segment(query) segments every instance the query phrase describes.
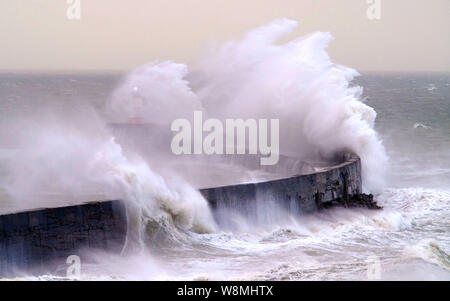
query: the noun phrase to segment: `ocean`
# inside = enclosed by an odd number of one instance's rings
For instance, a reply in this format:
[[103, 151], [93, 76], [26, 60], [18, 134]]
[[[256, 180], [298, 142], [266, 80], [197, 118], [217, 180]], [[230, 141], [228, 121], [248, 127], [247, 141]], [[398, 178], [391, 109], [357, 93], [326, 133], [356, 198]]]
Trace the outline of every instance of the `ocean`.
[[[235, 231], [217, 228], [206, 231], [195, 231], [193, 227], [178, 227], [176, 223], [170, 223], [164, 228], [169, 239], [156, 243], [152, 242], [151, 235], [141, 238], [148, 247], [130, 256], [94, 254], [95, 263], [82, 264], [82, 279], [95, 280], [150, 279], [155, 280], [376, 280], [450, 280], [450, 74], [434, 73], [401, 73], [377, 74], [367, 73], [358, 77], [354, 82], [363, 88], [364, 103], [374, 108], [377, 113], [375, 128], [384, 145], [388, 158], [388, 165], [383, 186], [374, 192], [377, 201], [384, 209], [377, 211], [361, 209], [333, 209], [302, 217], [290, 217], [262, 228], [241, 220], [242, 227]], [[76, 170], [81, 161], [70, 159], [82, 152], [81, 160], [89, 156], [89, 148], [82, 148], [93, 137], [70, 139], [82, 132], [91, 132], [97, 122], [86, 124], [86, 116], [95, 116], [104, 106], [124, 77], [116, 74], [1, 74], [0, 79], [0, 210], [6, 211], [41, 206], [45, 200], [33, 198], [34, 188], [28, 181], [54, 176], [66, 189], [53, 193], [51, 183], [43, 184], [50, 202], [75, 202], [84, 197], [94, 197], [116, 192], [97, 191], [95, 185], [84, 185], [85, 174]], [[30, 169], [20, 151], [29, 144], [36, 145], [25, 156], [32, 157], [38, 168]], [[19, 136], [32, 137], [49, 125], [51, 135], [42, 140], [31, 138], [24, 142]], [[21, 279], [59, 280], [54, 274], [37, 277], [24, 275]], [[20, 190], [24, 201], [9, 195], [11, 186]], [[51, 163], [46, 156], [47, 147], [52, 147]], [[179, 185], [166, 178], [166, 186], [171, 187]], [[11, 177], [23, 177], [23, 182], [11, 182]], [[147, 181], [161, 181], [148, 174]], [[12, 163], [16, 167], [14, 175], [10, 173]], [[99, 175], [106, 167], [98, 165]], [[161, 218], [161, 223], [168, 223], [167, 219]], [[59, 131], [63, 138], [56, 135]], [[62, 173], [54, 174], [57, 169]]]

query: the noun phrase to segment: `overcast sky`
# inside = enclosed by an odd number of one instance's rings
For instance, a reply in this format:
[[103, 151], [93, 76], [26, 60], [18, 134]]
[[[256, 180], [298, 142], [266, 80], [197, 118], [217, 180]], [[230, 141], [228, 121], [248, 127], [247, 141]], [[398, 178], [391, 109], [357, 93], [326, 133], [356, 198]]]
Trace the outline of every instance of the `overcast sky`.
[[288, 17], [299, 21], [300, 25], [294, 34], [299, 35], [318, 30], [331, 32], [335, 38], [329, 49], [334, 61], [363, 71], [450, 71], [450, 0], [372, 0], [381, 2], [380, 20], [370, 20], [367, 15], [368, 4], [363, 0], [129, 0], [81, 0], [81, 20], [68, 20], [66, 12], [69, 5], [66, 0], [0, 0], [0, 70], [52, 70], [127, 70], [152, 60], [171, 60], [190, 63], [210, 42], [236, 38], [244, 31], [281, 17]]

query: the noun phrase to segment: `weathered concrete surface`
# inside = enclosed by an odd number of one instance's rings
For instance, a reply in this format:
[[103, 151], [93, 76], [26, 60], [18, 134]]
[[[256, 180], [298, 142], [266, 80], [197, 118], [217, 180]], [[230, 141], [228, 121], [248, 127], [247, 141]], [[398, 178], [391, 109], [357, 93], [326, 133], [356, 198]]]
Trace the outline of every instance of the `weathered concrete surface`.
[[56, 208], [51, 208], [0, 216], [0, 276], [4, 277], [17, 275], [24, 271], [39, 274], [48, 272], [65, 276], [66, 262], [67, 256], [76, 255], [80, 256], [82, 263], [90, 260], [85, 258], [83, 250], [91, 250], [98, 249], [119, 252], [123, 246], [127, 230], [126, 211], [123, 203], [119, 201], [104, 201], [73, 206]]
[[[227, 220], [231, 213], [236, 213], [247, 219], [262, 223], [275, 219], [284, 212], [288, 212], [293, 215], [308, 213], [334, 206], [349, 206], [364, 205], [366, 198], [361, 198], [362, 185], [361, 174], [361, 165], [359, 157], [352, 155], [346, 155], [343, 163], [312, 174], [295, 176], [271, 181], [203, 189], [199, 192], [209, 201], [216, 219], [222, 225], [227, 224]], [[366, 197], [371, 200], [371, 196]], [[366, 204], [370, 204], [369, 199]]]

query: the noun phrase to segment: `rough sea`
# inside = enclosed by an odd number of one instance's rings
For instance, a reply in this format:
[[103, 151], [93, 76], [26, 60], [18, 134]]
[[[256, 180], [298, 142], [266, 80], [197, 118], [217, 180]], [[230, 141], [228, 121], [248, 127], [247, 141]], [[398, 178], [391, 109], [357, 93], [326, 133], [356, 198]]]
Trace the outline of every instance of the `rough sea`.
[[[384, 210], [375, 211], [360, 209], [334, 209], [307, 216], [286, 219], [283, 223], [275, 223], [263, 228], [255, 227], [243, 220], [241, 230], [235, 232], [218, 229], [212, 232], [204, 233], [181, 229], [174, 230], [170, 224], [165, 231], [175, 231], [174, 239], [167, 243], [156, 244], [144, 252], [129, 257], [95, 253], [96, 263], [82, 264], [82, 278], [89, 280], [153, 279], [160, 280], [365, 280], [450, 280], [450, 74], [394, 73], [389, 74], [363, 74], [355, 80], [364, 90], [365, 103], [374, 108], [377, 113], [375, 127], [385, 147], [389, 161], [384, 187], [375, 193], [375, 198]], [[64, 123], [64, 116], [56, 112], [72, 115], [85, 115], [101, 109], [120, 80], [120, 75], [85, 75], [1, 74], [0, 79], [0, 210], [5, 211], [42, 205], [33, 203], [32, 190], [23, 195], [31, 200], [20, 204], [6, 195], [9, 175], [5, 166], [10, 159], [18, 155], [19, 143], [16, 138], [20, 131], [30, 129], [20, 127], [25, 122], [39, 128], [39, 116], [49, 114], [56, 125]], [[35, 277], [25, 275], [20, 279], [59, 280], [53, 275]], [[23, 177], [46, 177], [48, 174], [31, 174], [23, 169]], [[73, 183], [68, 174], [68, 184], [76, 189], [83, 183]], [[80, 148], [81, 144], [65, 145], [72, 150]], [[54, 148], [65, 150], [63, 141]], [[70, 169], [74, 166], [57, 166], [61, 169]], [[37, 145], [37, 157], [41, 148]]]

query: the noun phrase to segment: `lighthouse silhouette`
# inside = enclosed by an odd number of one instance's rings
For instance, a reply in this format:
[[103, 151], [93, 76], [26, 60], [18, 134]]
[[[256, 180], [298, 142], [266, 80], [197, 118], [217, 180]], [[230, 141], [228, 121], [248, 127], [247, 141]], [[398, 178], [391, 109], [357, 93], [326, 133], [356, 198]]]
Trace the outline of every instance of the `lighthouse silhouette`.
[[128, 123], [133, 124], [142, 124], [142, 118], [139, 116], [144, 103], [144, 99], [141, 96], [139, 92], [139, 88], [136, 86], [133, 87], [132, 100], [132, 116], [128, 119]]

